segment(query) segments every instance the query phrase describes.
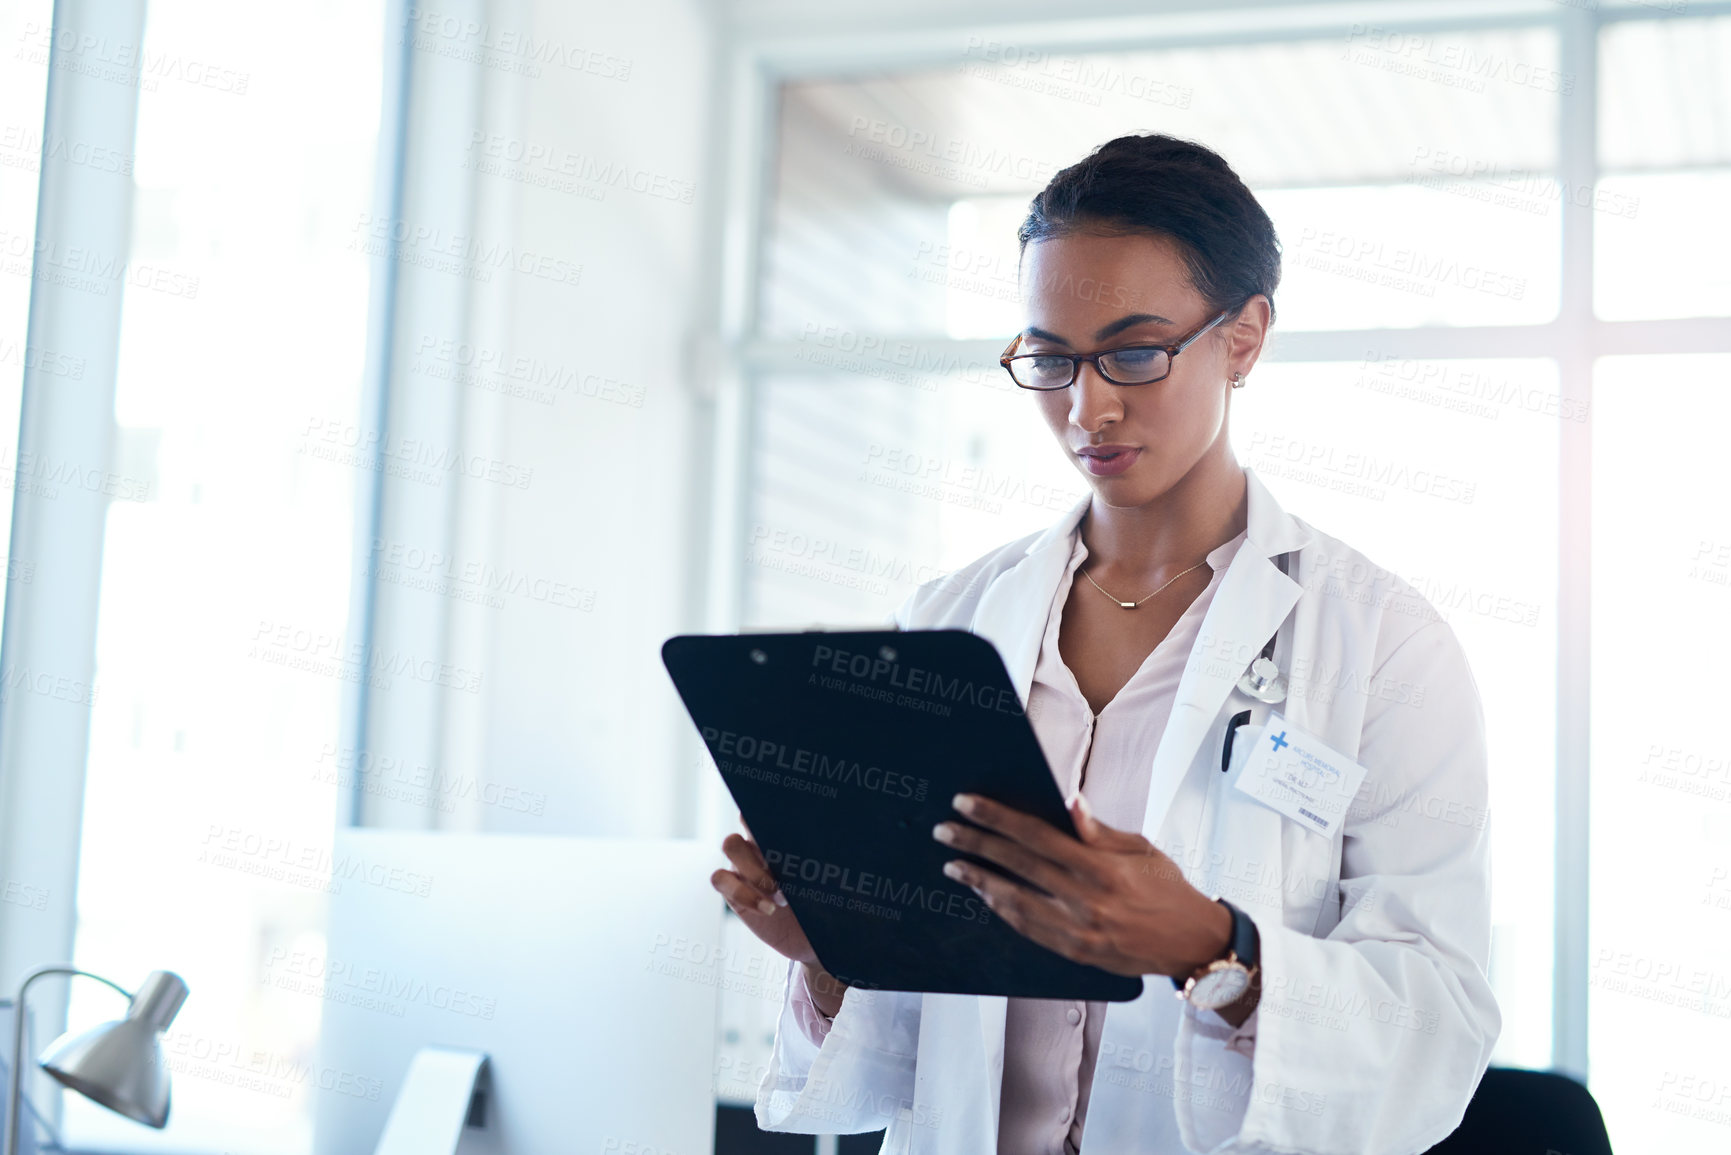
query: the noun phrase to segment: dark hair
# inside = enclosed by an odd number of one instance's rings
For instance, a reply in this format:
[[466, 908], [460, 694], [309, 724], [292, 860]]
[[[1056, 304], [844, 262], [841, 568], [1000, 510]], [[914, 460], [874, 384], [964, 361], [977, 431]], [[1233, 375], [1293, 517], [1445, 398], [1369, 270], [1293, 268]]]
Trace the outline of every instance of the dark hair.
[[1085, 231], [1161, 234], [1178, 243], [1192, 283], [1216, 311], [1239, 307], [1257, 293], [1269, 297], [1272, 318], [1273, 294], [1280, 280], [1280, 247], [1271, 219], [1246, 186], [1221, 156], [1201, 144], [1157, 134], [1122, 136], [1103, 144], [1086, 158], [1058, 172], [1030, 204], [1029, 213], [1017, 232], [1022, 252], [1030, 242]]

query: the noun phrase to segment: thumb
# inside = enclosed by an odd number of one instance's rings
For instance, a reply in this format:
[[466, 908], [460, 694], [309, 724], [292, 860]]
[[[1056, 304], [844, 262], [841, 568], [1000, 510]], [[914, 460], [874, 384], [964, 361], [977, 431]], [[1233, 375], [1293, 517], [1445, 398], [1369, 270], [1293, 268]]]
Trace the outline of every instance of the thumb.
[[1117, 829], [1103, 822], [1097, 817], [1088, 799], [1079, 791], [1070, 799], [1069, 810], [1080, 840], [1086, 844], [1116, 851], [1124, 851], [1144, 844], [1143, 838], [1137, 832]]
[[1082, 841], [1091, 843], [1097, 841], [1105, 829], [1095, 816], [1091, 806], [1086, 797], [1078, 790], [1072, 797], [1069, 803], [1069, 808], [1072, 820]]

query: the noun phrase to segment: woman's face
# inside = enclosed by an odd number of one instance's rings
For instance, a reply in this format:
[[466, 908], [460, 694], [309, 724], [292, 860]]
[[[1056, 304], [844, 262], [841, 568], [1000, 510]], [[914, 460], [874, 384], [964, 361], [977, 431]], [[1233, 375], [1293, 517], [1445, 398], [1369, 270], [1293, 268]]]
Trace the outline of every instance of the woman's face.
[[[1122, 387], [1104, 381], [1092, 364], [1084, 364], [1069, 388], [1033, 393], [1053, 433], [1100, 500], [1113, 507], [1139, 507], [1161, 498], [1210, 454], [1231, 460], [1227, 436], [1229, 380], [1234, 371], [1249, 373], [1268, 322], [1265, 298], [1257, 297], [1238, 315], [1209, 330], [1172, 360], [1170, 374], [1160, 382]], [[1176, 344], [1217, 315], [1192, 285], [1177, 245], [1165, 237], [1140, 233], [1109, 235], [1082, 232], [1030, 243], [1022, 268], [1026, 323], [1019, 352], [1091, 353], [1135, 344]]]

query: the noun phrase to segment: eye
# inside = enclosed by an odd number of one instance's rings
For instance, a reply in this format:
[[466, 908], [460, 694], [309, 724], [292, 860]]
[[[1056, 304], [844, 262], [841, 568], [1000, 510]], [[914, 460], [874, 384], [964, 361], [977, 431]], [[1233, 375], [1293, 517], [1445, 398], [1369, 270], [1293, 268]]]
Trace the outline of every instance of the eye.
[[1101, 360], [1102, 367], [1111, 378], [1122, 383], [1132, 384], [1148, 382], [1164, 378], [1169, 368], [1169, 356], [1162, 347], [1130, 347], [1105, 354]]
[[1114, 364], [1128, 370], [1145, 370], [1159, 363], [1165, 355], [1163, 350], [1155, 348], [1129, 348], [1113, 352], [1110, 356]]
[[1012, 374], [1021, 385], [1037, 388], [1062, 388], [1073, 378], [1073, 363], [1068, 356], [1034, 353], [1015, 357], [1010, 364]]

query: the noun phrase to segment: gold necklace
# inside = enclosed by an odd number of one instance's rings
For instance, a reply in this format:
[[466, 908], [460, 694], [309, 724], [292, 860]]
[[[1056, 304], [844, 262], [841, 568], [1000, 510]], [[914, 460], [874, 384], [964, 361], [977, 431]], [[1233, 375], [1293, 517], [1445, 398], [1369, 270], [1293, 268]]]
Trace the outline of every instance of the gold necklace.
[[1127, 609], [1134, 609], [1144, 602], [1153, 598], [1184, 576], [1200, 568], [1207, 563], [1206, 558], [1176, 575], [1166, 583], [1142, 599], [1133, 602], [1120, 599], [1108, 592], [1085, 571], [1081, 571], [1083, 576], [1098, 590], [1122, 608]]

